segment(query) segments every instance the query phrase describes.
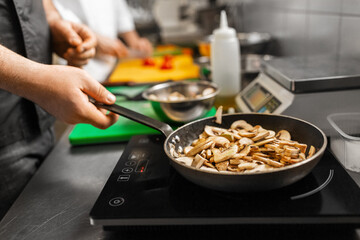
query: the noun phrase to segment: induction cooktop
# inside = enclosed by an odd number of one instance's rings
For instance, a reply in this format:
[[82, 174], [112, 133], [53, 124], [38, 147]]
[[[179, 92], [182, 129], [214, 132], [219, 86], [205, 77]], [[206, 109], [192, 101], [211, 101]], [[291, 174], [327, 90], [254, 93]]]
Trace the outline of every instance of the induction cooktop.
[[311, 225], [331, 224], [342, 225], [360, 225], [360, 192], [358, 186], [338, 162], [328, 149], [318, 164], [311, 173], [301, 180], [289, 186], [276, 190], [253, 193], [234, 193], [215, 191], [198, 186], [188, 181], [181, 176], [169, 165], [169, 161], [163, 150], [164, 137], [160, 135], [142, 135], [133, 137], [128, 144], [93, 207], [90, 213], [90, 221], [92, 225], [101, 225], [105, 227], [120, 226], [130, 227], [135, 226], [173, 226], [236, 225], [277, 224], [284, 225], [304, 224]]

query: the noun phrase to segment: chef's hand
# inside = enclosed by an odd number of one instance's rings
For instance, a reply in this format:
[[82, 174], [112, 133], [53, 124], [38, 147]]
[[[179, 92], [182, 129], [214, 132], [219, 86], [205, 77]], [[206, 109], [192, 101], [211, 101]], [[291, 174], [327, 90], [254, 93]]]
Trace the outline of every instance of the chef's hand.
[[69, 65], [73, 66], [80, 67], [87, 64], [89, 59], [94, 58], [96, 50], [95, 49], [97, 43], [95, 34], [86, 26], [82, 24], [75, 23], [63, 20], [59, 20], [52, 24], [51, 25], [52, 41], [54, 52], [67, 61]]
[[97, 34], [97, 43], [96, 52], [98, 56], [110, 55], [119, 58], [127, 57], [129, 53], [127, 48], [123, 43], [121, 40], [111, 38]]
[[119, 117], [115, 114], [110, 112], [110, 113], [103, 109], [99, 109], [89, 102], [89, 96], [100, 102], [107, 104], [114, 104], [116, 99], [114, 95], [109, 92], [105, 87], [95, 80], [87, 73], [83, 70], [75, 67], [56, 65], [42, 65], [39, 70], [42, 74], [37, 76], [38, 79], [33, 91], [37, 91], [31, 94], [31, 100], [35, 102], [58, 119], [69, 124], [88, 123], [100, 129], [104, 129], [110, 126], [116, 122]]
[[70, 66], [41, 64], [23, 57], [5, 47], [0, 44], [0, 89], [7, 91], [36, 103], [58, 119], [70, 124], [87, 123], [102, 129], [109, 127], [117, 121], [118, 117], [112, 113], [106, 113], [106, 110], [99, 109], [89, 102], [88, 96], [90, 96], [99, 102], [107, 104], [113, 104], [116, 100], [114, 95], [107, 91], [106, 88], [88, 74], [85, 70]]
[[152, 45], [148, 39], [140, 37], [140, 38], [137, 39], [129, 43], [130, 48], [137, 50], [143, 53], [144, 55], [151, 56], [153, 52], [153, 48]]
[[153, 47], [150, 41], [147, 39], [139, 36], [137, 32], [134, 29], [133, 31], [125, 32], [120, 34], [120, 35], [124, 40], [128, 46], [132, 49], [136, 50], [142, 53], [142, 55], [149, 56], [151, 56], [153, 53]]
[[68, 61], [68, 65], [80, 67], [87, 64], [89, 59], [95, 57], [96, 38], [95, 34], [86, 26], [82, 24], [70, 22], [63, 19], [61, 17], [57, 10], [54, 6], [51, 0], [43, 0], [44, 9], [45, 11], [47, 20], [50, 27], [51, 32], [52, 36], [52, 46], [55, 53]]

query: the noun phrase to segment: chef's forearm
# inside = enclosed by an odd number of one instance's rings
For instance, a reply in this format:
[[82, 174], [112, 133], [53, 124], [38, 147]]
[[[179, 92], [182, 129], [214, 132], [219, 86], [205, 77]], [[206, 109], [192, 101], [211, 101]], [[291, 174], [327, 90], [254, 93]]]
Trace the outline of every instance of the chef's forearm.
[[7, 91], [12, 93], [26, 98], [30, 97], [29, 93], [31, 92], [34, 87], [34, 82], [38, 80], [36, 80], [41, 67], [43, 65], [25, 58], [1, 45], [0, 46], [0, 88]]
[[137, 32], [135, 31], [128, 31], [130, 32], [125, 32], [120, 34], [120, 37], [123, 38], [127, 45], [128, 44], [131, 48], [132, 43], [137, 42], [137, 41], [139, 38], [139, 36]]

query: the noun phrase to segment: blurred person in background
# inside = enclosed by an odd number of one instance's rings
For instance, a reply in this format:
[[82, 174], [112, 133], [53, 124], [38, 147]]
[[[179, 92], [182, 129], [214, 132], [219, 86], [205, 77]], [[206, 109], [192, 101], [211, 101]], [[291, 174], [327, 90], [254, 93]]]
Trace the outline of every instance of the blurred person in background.
[[[127, 4], [125, 0], [104, 0], [100, 1], [96, 0], [54, 0], [55, 5], [63, 18], [73, 22], [82, 23], [88, 26], [96, 34], [98, 44], [96, 48], [96, 57], [90, 61], [84, 68], [90, 75], [100, 82], [104, 82], [115, 66], [117, 59], [129, 57], [146, 57], [152, 55], [153, 49], [152, 45], [148, 39], [139, 36], [135, 28], [135, 25]], [[124, 40], [122, 42], [120, 38]]]
[[[0, 143], [0, 220], [15, 200], [53, 146], [54, 142], [53, 125], [55, 118], [70, 124], [83, 123], [88, 123], [100, 128], [106, 128], [117, 121], [117, 116], [98, 109], [88, 101], [88, 95], [101, 102], [111, 104], [115, 102], [115, 97], [83, 70], [79, 68], [85, 64], [95, 55], [96, 37], [85, 25], [70, 22], [62, 19], [50, 0], [39, 1], [35, 0], [24, 1], [18, 0], [0, 0]], [[67, 60], [69, 64], [78, 67], [51, 65], [53, 51]]]

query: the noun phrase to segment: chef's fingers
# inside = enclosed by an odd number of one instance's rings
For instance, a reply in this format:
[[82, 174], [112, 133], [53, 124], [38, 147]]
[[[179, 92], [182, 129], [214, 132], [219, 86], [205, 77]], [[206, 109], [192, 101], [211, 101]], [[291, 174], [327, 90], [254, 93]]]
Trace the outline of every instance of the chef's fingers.
[[114, 55], [118, 58], [120, 58], [127, 57], [129, 54], [128, 48], [119, 40], [118, 40], [114, 42], [113, 51], [114, 51]]
[[106, 114], [103, 113], [102, 110], [97, 109], [93, 104], [89, 102], [92, 106], [89, 107], [93, 109], [87, 112], [88, 116], [88, 123], [94, 126], [95, 127], [102, 129], [105, 129], [109, 127], [115, 123], [118, 119], [118, 115], [115, 114], [110, 112]]
[[87, 64], [89, 59], [93, 58], [95, 55], [95, 49], [91, 49], [86, 51], [82, 53], [78, 53], [76, 50], [72, 49], [67, 49], [69, 50], [65, 53], [64, 58], [68, 61], [68, 65], [73, 66], [81, 67]]
[[61, 29], [61, 33], [66, 40], [70, 45], [75, 47], [79, 45], [83, 42], [81, 38], [78, 34], [73, 27], [71, 22], [63, 22], [65, 23], [58, 26], [61, 26], [60, 31]]
[[93, 98], [97, 101], [102, 103], [109, 104], [114, 104], [116, 100], [116, 97], [110, 92], [101, 84], [95, 80], [94, 79], [91, 81], [84, 81], [83, 84], [82, 89], [81, 89], [84, 93]]
[[[87, 101], [88, 107], [86, 113], [87, 117], [86, 118], [88, 123], [98, 128], [103, 129], [107, 128], [116, 122], [118, 118], [118, 115], [107, 111], [103, 109], [99, 109], [89, 101]], [[87, 95], [95, 99], [96, 101], [107, 104], [114, 104], [117, 98], [110, 92], [101, 84], [93, 79], [89, 81], [84, 81], [81, 90]]]
[[69, 48], [64, 55], [64, 58], [67, 59], [75, 59], [82, 60], [89, 59], [95, 57], [96, 52], [95, 48], [92, 48], [88, 50], [86, 50], [80, 53], [76, 50], [73, 48]]
[[79, 53], [89, 50], [96, 47], [97, 41], [96, 35], [85, 25], [82, 24], [72, 23], [72, 25], [74, 29], [78, 35], [82, 40], [81, 44], [78, 45], [76, 49]]
[[68, 60], [68, 64], [69, 66], [73, 66], [76, 67], [81, 68], [86, 65], [88, 64], [89, 60], [77, 60], [71, 59], [73, 60]]
[[147, 54], [150, 55], [152, 54], [153, 50], [152, 44], [147, 39], [143, 38], [141, 38], [141, 40], [139, 42], [139, 48]]

